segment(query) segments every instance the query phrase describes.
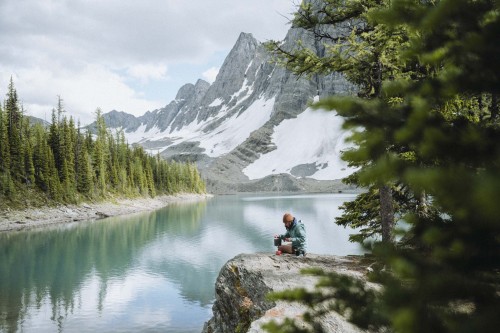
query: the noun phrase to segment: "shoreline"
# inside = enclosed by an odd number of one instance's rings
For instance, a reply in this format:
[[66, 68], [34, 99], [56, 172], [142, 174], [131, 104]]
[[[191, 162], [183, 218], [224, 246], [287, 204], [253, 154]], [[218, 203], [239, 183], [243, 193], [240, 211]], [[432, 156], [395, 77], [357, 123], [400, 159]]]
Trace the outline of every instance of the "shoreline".
[[152, 198], [118, 199], [96, 203], [83, 203], [76, 205], [64, 205], [53, 207], [49, 207], [29, 208], [21, 210], [9, 210], [0, 212], [0, 232], [10, 232], [38, 228], [58, 224], [101, 219], [108, 217], [131, 214], [140, 212], [151, 211], [164, 207], [172, 203], [189, 202], [204, 200], [213, 196], [210, 194], [197, 194], [184, 193], [176, 195], [165, 195]]

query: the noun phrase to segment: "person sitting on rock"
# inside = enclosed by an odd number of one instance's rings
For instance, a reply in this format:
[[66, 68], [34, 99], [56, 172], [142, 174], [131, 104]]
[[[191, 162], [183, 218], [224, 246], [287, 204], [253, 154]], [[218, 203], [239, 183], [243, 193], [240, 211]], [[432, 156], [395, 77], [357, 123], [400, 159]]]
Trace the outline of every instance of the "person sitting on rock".
[[301, 254], [305, 256], [306, 254], [306, 233], [304, 224], [299, 220], [298, 220], [289, 213], [285, 213], [283, 216], [283, 222], [287, 231], [285, 234], [279, 235], [275, 235], [275, 238], [279, 238], [287, 242], [291, 242], [291, 244], [284, 244], [279, 246], [278, 249], [282, 253], [296, 254], [297, 256]]

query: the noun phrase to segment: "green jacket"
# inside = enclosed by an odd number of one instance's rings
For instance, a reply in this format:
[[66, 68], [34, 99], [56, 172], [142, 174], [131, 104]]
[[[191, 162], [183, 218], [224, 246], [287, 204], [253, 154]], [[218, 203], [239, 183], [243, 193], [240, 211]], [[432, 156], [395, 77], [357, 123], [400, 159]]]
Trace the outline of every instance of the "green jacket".
[[292, 246], [294, 250], [301, 250], [306, 252], [307, 248], [305, 225], [299, 220], [298, 222], [295, 217], [291, 226], [285, 234], [280, 235], [280, 239], [290, 238], [292, 242]]

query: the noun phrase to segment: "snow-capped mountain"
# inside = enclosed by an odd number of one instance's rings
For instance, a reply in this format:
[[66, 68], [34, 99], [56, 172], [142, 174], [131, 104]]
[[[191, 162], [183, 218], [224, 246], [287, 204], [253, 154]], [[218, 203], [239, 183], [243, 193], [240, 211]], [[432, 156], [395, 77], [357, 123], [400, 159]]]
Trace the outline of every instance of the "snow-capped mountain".
[[[339, 157], [340, 151], [346, 147], [344, 141], [346, 134], [341, 128], [342, 119], [333, 112], [309, 109], [308, 103], [315, 99], [334, 94], [352, 94], [356, 90], [339, 74], [313, 78], [297, 77], [273, 62], [264, 47], [250, 34], [242, 33], [224, 62], [213, 85], [199, 79], [195, 84], [187, 84], [180, 88], [175, 99], [162, 109], [149, 112], [138, 118], [122, 112], [113, 111], [104, 115], [108, 128], [123, 129], [129, 143], [137, 143], [167, 159], [196, 162], [206, 180], [210, 192], [255, 191], [327, 191], [341, 189], [338, 180], [352, 172]], [[285, 47], [293, 48], [297, 40], [319, 53], [324, 52], [322, 44], [317, 42], [303, 30], [291, 28], [284, 42]]]

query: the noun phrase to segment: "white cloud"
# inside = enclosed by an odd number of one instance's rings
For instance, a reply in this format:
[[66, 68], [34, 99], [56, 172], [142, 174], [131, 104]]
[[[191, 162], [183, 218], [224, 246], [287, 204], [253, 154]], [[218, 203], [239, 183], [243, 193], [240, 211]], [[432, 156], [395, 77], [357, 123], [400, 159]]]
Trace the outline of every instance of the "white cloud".
[[[114, 109], [141, 116], [147, 110], [151, 110], [164, 106], [163, 101], [148, 100], [141, 97], [140, 92], [132, 89], [125, 82], [125, 78], [100, 65], [88, 65], [77, 70], [68, 71], [63, 69], [56, 71], [41, 67], [21, 69], [13, 78], [20, 99], [28, 114], [50, 121], [51, 111], [57, 103], [57, 95], [62, 97], [67, 114], [75, 117], [75, 121], [80, 120], [82, 126], [95, 120], [93, 114], [97, 108], [101, 108], [104, 112]], [[7, 87], [7, 80], [2, 80], [2, 86]], [[3, 79], [6, 79], [5, 73], [1, 73]]]
[[130, 67], [127, 72], [131, 77], [139, 80], [143, 83], [146, 83], [151, 80], [163, 80], [167, 79], [167, 66], [164, 64], [159, 64], [155, 65], [151, 64], [138, 64]]
[[204, 72], [202, 74], [203, 79], [204, 79], [210, 83], [213, 83], [215, 80], [218, 73], [220, 69], [220, 67], [212, 67], [210, 68]]
[[261, 41], [284, 38], [288, 28], [286, 16], [292, 13], [295, 5], [293, 0], [216, 0], [212, 1], [144, 0], [140, 1], [102, 0], [23, 0], [21, 9], [19, 0], [1, 0], [0, 8], [0, 95], [5, 93], [10, 76], [14, 76], [14, 82], [20, 97], [29, 113], [41, 117], [55, 106], [58, 94], [66, 101], [67, 109], [75, 112], [84, 123], [97, 106], [105, 112], [116, 109], [136, 114], [142, 114], [149, 110], [166, 105], [184, 83], [195, 83], [201, 77], [213, 82], [217, 66], [221, 65], [224, 56], [228, 54], [241, 32], [249, 32]]

